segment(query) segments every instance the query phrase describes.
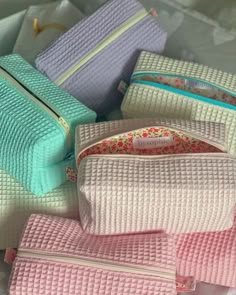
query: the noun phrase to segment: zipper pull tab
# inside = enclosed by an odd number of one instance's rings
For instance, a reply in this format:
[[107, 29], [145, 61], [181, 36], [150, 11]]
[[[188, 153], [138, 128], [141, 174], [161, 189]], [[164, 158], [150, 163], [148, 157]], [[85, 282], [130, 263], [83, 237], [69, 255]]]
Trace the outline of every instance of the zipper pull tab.
[[158, 15], [157, 11], [153, 8], [149, 11], [150, 15], [152, 15], [153, 17], [157, 17]]
[[33, 21], [33, 29], [35, 34], [35, 38], [36, 37], [42, 32], [45, 30], [50, 29], [56, 29], [62, 31], [66, 31], [66, 27], [64, 25], [57, 23], [53, 23], [40, 26], [39, 24], [39, 20], [38, 18], [34, 18]]
[[196, 288], [196, 281], [194, 277], [192, 276], [183, 276], [177, 275], [176, 278], [176, 288], [177, 292], [187, 293], [192, 292], [194, 292]]
[[128, 89], [128, 84], [122, 80], [122, 82], [121, 80], [118, 87], [118, 91], [124, 95], [125, 95]]
[[6, 263], [10, 265], [13, 264], [14, 260], [15, 260], [16, 256], [17, 253], [15, 249], [9, 248], [7, 248], [5, 252], [4, 261]]
[[67, 167], [66, 170], [67, 179], [72, 182], [75, 183], [77, 183], [77, 171], [76, 171], [70, 167]]

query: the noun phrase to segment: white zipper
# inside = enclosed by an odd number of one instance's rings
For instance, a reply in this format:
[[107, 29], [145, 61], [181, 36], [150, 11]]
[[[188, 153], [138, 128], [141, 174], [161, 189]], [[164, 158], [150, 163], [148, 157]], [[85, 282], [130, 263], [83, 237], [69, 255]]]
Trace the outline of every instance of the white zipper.
[[130, 18], [125, 22], [116, 30], [109, 35], [103, 40], [90, 52], [85, 56], [83, 57], [81, 61], [72, 66], [59, 77], [55, 82], [58, 86], [60, 86], [67, 80], [77, 71], [84, 65], [87, 63], [98, 54], [105, 48], [108, 46], [131, 28], [144, 19], [150, 13], [143, 9]]
[[202, 158], [213, 159], [224, 159], [226, 158], [228, 154], [218, 153], [189, 153], [187, 154], [173, 154], [153, 155], [143, 155], [123, 154], [92, 154], [85, 157], [86, 158], [97, 158], [97, 157], [101, 158], [118, 159], [116, 158], [122, 159], [133, 158], [142, 160], [151, 159], [153, 160], [158, 159], [165, 159], [169, 160], [178, 159], [194, 158], [198, 157], [198, 159]]
[[67, 140], [68, 147], [72, 146], [71, 145], [71, 139], [70, 126], [63, 117], [60, 116], [57, 112], [53, 110], [54, 109], [38, 97], [33, 95], [31, 91], [26, 88], [28, 87], [24, 87], [22, 82], [19, 81], [9, 74], [8, 71], [3, 68], [0, 67], [0, 76], [5, 80], [12, 85], [23, 94], [32, 101], [41, 109], [45, 112], [62, 126], [65, 131]]
[[[157, 126], [160, 128], [167, 128], [172, 131], [180, 131], [184, 133], [184, 134], [188, 136], [204, 142], [219, 149], [223, 152], [225, 152], [227, 151], [223, 145], [222, 144], [214, 143], [216, 142], [212, 143], [213, 142], [209, 140], [200, 136], [190, 133], [192, 132], [187, 132], [180, 130], [171, 128], [167, 126]], [[139, 128], [134, 130], [130, 130], [126, 132], [124, 132], [110, 136], [88, 146], [80, 151], [77, 156], [76, 161], [77, 163], [81, 154], [88, 149], [98, 144], [100, 144], [103, 142], [102, 141], [111, 139], [114, 137], [120, 136], [126, 133], [130, 132], [134, 132], [140, 129], [154, 127], [152, 126], [145, 126], [147, 127]], [[152, 158], [160, 156], [164, 156], [162, 155], [150, 155], [152, 156], [144, 155], [146, 156], [140, 155], [136, 155], [134, 156], [137, 157], [138, 156], [147, 158], [148, 157]], [[126, 157], [131, 157], [135, 155], [130, 154], [127, 154]], [[109, 154], [105, 156], [109, 156], [114, 155], [116, 154]], [[118, 154], [116, 155], [123, 156], [124, 156], [124, 154]], [[104, 154], [98, 154], [101, 156]], [[85, 157], [88, 157], [92, 155], [89, 155]], [[170, 155], [173, 157], [173, 154]], [[218, 154], [222, 155], [221, 153]], [[206, 153], [203, 154], [206, 155]]]
[[83, 258], [76, 256], [65, 256], [57, 254], [48, 254], [42, 251], [35, 250], [31, 250], [19, 249], [16, 257], [22, 258], [41, 259], [53, 262], [66, 263], [88, 267], [99, 268], [104, 270], [111, 271], [129, 273], [146, 276], [151, 276], [164, 279], [166, 280], [175, 281], [176, 277], [176, 269], [168, 269], [160, 268], [152, 266], [142, 266], [118, 263], [99, 260], [92, 260], [88, 258]]

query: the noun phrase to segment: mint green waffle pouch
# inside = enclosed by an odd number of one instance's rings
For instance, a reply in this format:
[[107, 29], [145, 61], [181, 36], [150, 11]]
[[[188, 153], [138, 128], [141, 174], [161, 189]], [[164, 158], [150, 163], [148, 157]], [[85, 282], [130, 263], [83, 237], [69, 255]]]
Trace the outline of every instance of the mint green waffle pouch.
[[59, 88], [30, 65], [18, 55], [10, 55], [0, 58], [0, 164], [0, 168], [5, 170], [17, 180], [29, 191], [39, 196], [47, 193], [61, 184], [66, 180], [66, 167], [74, 164], [73, 154], [75, 127], [80, 124], [94, 122], [96, 119], [96, 114], [81, 103], [76, 99]]

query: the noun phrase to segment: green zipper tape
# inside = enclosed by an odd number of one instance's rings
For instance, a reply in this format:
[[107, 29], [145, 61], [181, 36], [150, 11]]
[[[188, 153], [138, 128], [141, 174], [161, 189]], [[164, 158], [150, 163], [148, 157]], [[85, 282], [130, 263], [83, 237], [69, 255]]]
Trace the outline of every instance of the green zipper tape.
[[146, 85], [148, 86], [157, 88], [171, 92], [187, 97], [201, 101], [221, 107], [222, 107], [236, 111], [236, 106], [209, 98], [199, 95], [195, 94], [182, 90], [169, 86], [153, 82], [141, 80], [136, 80], [131, 83], [133, 84]]
[[131, 78], [131, 83], [135, 83], [137, 81], [145, 81], [141, 79], [137, 80], [134, 79], [145, 76], [161, 76], [173, 78], [178, 78], [187, 80], [192, 81], [196, 81], [200, 83], [206, 84], [207, 86], [216, 88], [217, 89], [227, 93], [233, 96], [236, 96], [236, 92], [231, 91], [226, 88], [219, 86], [216, 84], [211, 83], [198, 78], [191, 77], [180, 75], [164, 73], [156, 72], [137, 72], [139, 73], [134, 73]]

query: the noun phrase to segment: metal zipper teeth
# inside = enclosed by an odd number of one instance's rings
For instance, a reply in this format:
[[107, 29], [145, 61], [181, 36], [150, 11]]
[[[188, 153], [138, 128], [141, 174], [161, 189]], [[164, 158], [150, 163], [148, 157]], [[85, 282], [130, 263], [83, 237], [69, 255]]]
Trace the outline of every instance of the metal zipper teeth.
[[[184, 133], [184, 134], [188, 136], [204, 142], [219, 149], [223, 152], [227, 152], [227, 151], [223, 145], [221, 144], [216, 143], [197, 135], [193, 134], [190, 132], [186, 132], [179, 129], [176, 129], [170, 128], [167, 126], [157, 126], [155, 127], [163, 128], [167, 128], [172, 131], [180, 131]], [[111, 139], [114, 137], [120, 136], [128, 132], [134, 132], [143, 128], [140, 128], [136, 129], [125, 132], [120, 133], [103, 139], [99, 141], [88, 146], [78, 153], [76, 160], [77, 163], [81, 154], [88, 149], [98, 144], [101, 144], [102, 142], [102, 141]], [[157, 157], [157, 155], [153, 155], [151, 156], [145, 155], [145, 159], [147, 157]], [[154, 126], [149, 125], [151, 126], [143, 127], [145, 128], [149, 128]], [[126, 156], [130, 157], [135, 155], [127, 155]], [[139, 156], [141, 155], [136, 155], [134, 156]], [[120, 154], [118, 155], [122, 155], [124, 154]], [[220, 155], [222, 155], [221, 152]], [[87, 157], [91, 155], [86, 156]], [[206, 154], [205, 152], [204, 155]], [[159, 155], [162, 156], [164, 155]], [[216, 154], [215, 152], [214, 154]], [[113, 153], [112, 155], [114, 155]], [[173, 156], [172, 154], [171, 156]]]
[[127, 31], [145, 18], [150, 13], [143, 9], [136, 14], [132, 17], [130, 18], [124, 23], [115, 31], [109, 35], [106, 39], [101, 42], [89, 53], [78, 63], [74, 65], [70, 68], [55, 81], [55, 83], [59, 86], [60, 86], [67, 80], [77, 71], [84, 65], [88, 62], [98, 54], [105, 48]]
[[236, 96], [236, 92], [232, 91], [228, 89], [218, 85], [211, 82], [208, 82], [204, 80], [198, 78], [190, 77], [182, 75], [173, 74], [157, 72], [149, 71], [145, 71], [143, 72], [137, 72], [132, 75], [131, 79], [131, 83], [136, 83], [135, 78], [144, 76], [145, 75], [149, 75], [153, 76], [157, 75], [158, 76], [162, 76], [174, 78], [178, 78], [187, 80], [192, 81], [196, 81], [200, 83], [202, 83], [215, 88], [222, 91], [227, 93], [233, 96]]
[[63, 256], [55, 254], [50, 255], [46, 254], [42, 251], [37, 251], [30, 250], [30, 251], [19, 249], [18, 254], [17, 252], [17, 257], [21, 258], [25, 258], [42, 259], [54, 262], [69, 263], [76, 265], [87, 267], [91, 267], [103, 269], [103, 270], [119, 272], [130, 273], [138, 275], [151, 276], [159, 278], [162, 278], [166, 280], [175, 281], [176, 273], [175, 269], [170, 270], [162, 268], [152, 267], [141, 267], [122, 264], [109, 262], [104, 262], [100, 260], [91, 261], [91, 259], [87, 259], [74, 256], [74, 257]]
[[64, 129], [67, 136], [67, 139], [70, 143], [71, 137], [70, 130], [70, 126], [63, 117], [60, 116], [60, 115], [41, 99], [37, 96], [21, 82], [15, 79], [15, 77], [9, 73], [5, 68], [0, 67], [0, 76], [2, 76], [5, 80], [11, 84], [23, 94], [31, 100], [38, 106], [56, 120], [63, 128]]

